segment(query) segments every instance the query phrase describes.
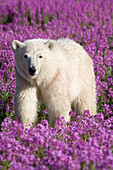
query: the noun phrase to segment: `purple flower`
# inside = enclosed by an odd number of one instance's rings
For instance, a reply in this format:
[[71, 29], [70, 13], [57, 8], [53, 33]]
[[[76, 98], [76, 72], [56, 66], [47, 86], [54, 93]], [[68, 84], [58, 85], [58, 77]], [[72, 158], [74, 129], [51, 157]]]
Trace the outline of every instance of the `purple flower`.
[[[0, 1], [0, 81], [0, 120], [1, 124], [0, 141], [0, 169], [7, 169], [14, 170], [18, 169], [39, 170], [46, 170], [50, 169], [52, 170], [61, 169], [73, 170], [86, 169], [84, 170], [93, 169], [113, 169], [113, 88], [112, 90], [113, 83], [113, 22], [113, 17], [112, 13], [113, 9], [113, 0], [102, 1], [104, 0], [86, 1], [82, 0], [78, 1], [72, 0], [51, 1], [41, 0], [31, 0], [27, 1], [23, 0], [12, 0]], [[14, 121], [14, 108], [15, 78], [15, 68], [14, 55], [11, 46], [11, 42], [15, 39], [22, 41], [35, 38], [56, 39], [63, 38], [67, 37], [72, 39], [81, 44], [85, 49], [93, 61], [94, 69], [96, 77], [97, 109], [98, 114], [95, 116], [90, 116], [89, 110], [85, 110], [83, 116], [77, 116], [76, 111], [70, 111], [69, 115], [70, 115], [73, 121], [66, 123], [63, 117], [59, 117], [55, 123], [55, 126], [50, 128], [47, 120], [44, 120], [39, 124], [30, 128], [25, 128], [18, 121]], [[46, 110], [43, 110], [41, 116], [45, 118], [48, 113]]]

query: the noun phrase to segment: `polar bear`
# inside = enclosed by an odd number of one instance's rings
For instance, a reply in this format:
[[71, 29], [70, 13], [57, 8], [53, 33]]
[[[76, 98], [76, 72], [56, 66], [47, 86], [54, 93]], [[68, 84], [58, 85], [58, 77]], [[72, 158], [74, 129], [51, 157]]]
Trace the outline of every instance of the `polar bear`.
[[15, 55], [16, 83], [15, 104], [14, 108], [16, 117], [23, 125], [35, 123], [37, 120], [37, 103], [40, 101], [45, 104], [48, 108], [48, 117], [50, 126], [53, 126], [58, 116], [63, 116], [65, 119], [65, 121], [70, 121], [69, 113], [71, 109], [76, 110], [78, 115], [82, 115], [85, 110], [89, 110], [91, 115], [96, 115], [96, 87], [94, 71], [93, 64], [92, 60], [84, 49], [79, 44], [72, 40], [67, 38], [65, 39], [52, 40], [46, 39], [32, 39], [21, 42], [15, 39], [12, 43], [12, 47]]

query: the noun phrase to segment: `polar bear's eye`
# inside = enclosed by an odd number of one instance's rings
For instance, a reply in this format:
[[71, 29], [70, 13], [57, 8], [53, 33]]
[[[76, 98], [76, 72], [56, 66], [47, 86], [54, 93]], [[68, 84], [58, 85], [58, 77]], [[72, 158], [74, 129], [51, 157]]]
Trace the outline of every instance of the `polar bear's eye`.
[[24, 58], [28, 58], [28, 55], [26, 54], [25, 53]]
[[42, 57], [43, 56], [39, 56], [40, 60]]

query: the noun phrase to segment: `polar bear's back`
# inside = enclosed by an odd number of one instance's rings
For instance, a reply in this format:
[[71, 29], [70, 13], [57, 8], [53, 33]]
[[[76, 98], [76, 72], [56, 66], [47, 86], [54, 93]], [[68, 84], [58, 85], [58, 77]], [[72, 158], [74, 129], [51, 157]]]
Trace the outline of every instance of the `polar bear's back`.
[[81, 46], [77, 43], [74, 41], [67, 38], [65, 39], [60, 39], [56, 40], [56, 41], [58, 45], [66, 50], [71, 50], [73, 48], [80, 48]]
[[[79, 67], [80, 70], [80, 68], [85, 71], [85, 70], [89, 68], [90, 69], [94, 68], [93, 67], [93, 62], [91, 58], [83, 48], [83, 47], [74, 41], [67, 38], [65, 39], [60, 39], [56, 40], [56, 46], [55, 50], [57, 54], [56, 56], [58, 61], [58, 57], [59, 57], [63, 58], [64, 60], [64, 63], [66, 59], [71, 66], [75, 66], [75, 65]], [[61, 56], [60, 54], [61, 51]], [[61, 60], [63, 61], [62, 59]]]
[[61, 53], [64, 53], [64, 55], [70, 63], [71, 61], [73, 62], [77, 62], [76, 64], [78, 64], [78, 62], [79, 62], [89, 66], [92, 65], [93, 65], [92, 60], [87, 53], [83, 48], [82, 46], [77, 43], [73, 40], [71, 40], [67, 38], [65, 39], [60, 39], [56, 40], [56, 48], [55, 50], [60, 52], [61, 50]]

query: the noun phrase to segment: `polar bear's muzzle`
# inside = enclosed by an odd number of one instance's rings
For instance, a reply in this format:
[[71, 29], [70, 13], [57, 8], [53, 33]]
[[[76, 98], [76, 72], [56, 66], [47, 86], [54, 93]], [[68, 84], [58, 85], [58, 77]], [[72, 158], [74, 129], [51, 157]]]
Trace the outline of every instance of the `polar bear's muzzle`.
[[29, 69], [29, 75], [34, 76], [32, 75], [36, 75], [36, 70], [35, 66], [30, 66]]

